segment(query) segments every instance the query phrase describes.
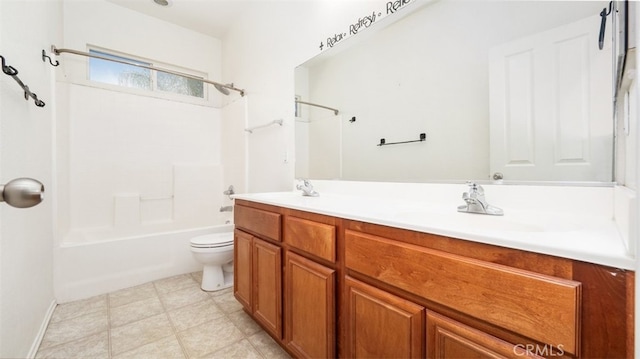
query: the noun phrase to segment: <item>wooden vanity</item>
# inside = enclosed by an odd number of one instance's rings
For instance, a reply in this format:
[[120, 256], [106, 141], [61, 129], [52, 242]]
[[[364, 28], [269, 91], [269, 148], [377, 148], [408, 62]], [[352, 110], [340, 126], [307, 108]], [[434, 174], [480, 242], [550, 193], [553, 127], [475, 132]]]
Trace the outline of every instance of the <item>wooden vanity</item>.
[[633, 358], [633, 332], [634, 272], [580, 261], [319, 214], [240, 199], [236, 199], [235, 210], [234, 294], [246, 311], [284, 348], [295, 357], [304, 358], [483, 358], [510, 357]]

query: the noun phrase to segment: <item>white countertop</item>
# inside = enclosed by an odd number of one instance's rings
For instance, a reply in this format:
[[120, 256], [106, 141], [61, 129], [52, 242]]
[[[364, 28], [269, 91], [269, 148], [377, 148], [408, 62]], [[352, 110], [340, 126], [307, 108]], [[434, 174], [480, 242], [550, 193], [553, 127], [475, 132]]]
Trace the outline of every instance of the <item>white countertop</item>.
[[636, 260], [628, 251], [616, 224], [612, 217], [589, 212], [558, 212], [535, 209], [523, 209], [519, 206], [509, 206], [509, 201], [504, 201], [508, 206], [501, 206], [497, 203], [489, 202], [502, 208], [505, 212], [504, 216], [492, 216], [457, 212], [459, 196], [450, 203], [420, 199], [396, 198], [365, 196], [361, 194], [351, 195], [340, 193], [321, 193], [319, 197], [305, 197], [298, 191], [248, 194], [235, 194], [233, 198], [377, 224], [467, 240], [567, 258], [630, 270], [635, 270]]

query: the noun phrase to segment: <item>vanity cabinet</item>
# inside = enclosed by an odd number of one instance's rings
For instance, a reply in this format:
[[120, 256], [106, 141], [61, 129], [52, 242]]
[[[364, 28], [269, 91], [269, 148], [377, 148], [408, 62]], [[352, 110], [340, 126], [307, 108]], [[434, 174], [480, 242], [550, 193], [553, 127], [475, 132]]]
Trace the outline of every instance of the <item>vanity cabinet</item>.
[[257, 208], [239, 201], [235, 207], [234, 295], [253, 318], [293, 355], [300, 358], [327, 358], [336, 357], [336, 229], [334, 225], [320, 222], [324, 219], [316, 216], [314, 220], [297, 217], [282, 209], [262, 206]]
[[234, 230], [234, 296], [243, 306], [245, 310], [252, 313], [252, 294], [253, 290], [252, 271], [252, 246], [253, 238], [251, 235], [239, 230]]
[[296, 358], [399, 358], [520, 358], [524, 357], [603, 358], [628, 358], [633, 356], [634, 272], [558, 257], [346, 219], [243, 200], [236, 200], [235, 295], [257, 322], [261, 324], [284, 349]]
[[253, 317], [257, 321], [276, 338], [282, 338], [282, 250], [275, 242], [280, 241], [280, 214], [270, 212], [252, 208], [237, 206], [236, 211], [237, 229], [235, 230], [234, 253], [234, 294], [236, 298]]
[[285, 345], [298, 358], [332, 358], [336, 356], [336, 269], [336, 229], [333, 224], [317, 222], [324, 217], [317, 217], [313, 220], [287, 215], [284, 220], [284, 242], [287, 247], [285, 274]]
[[417, 304], [349, 277], [345, 279], [346, 295], [345, 302], [347, 315], [346, 344], [346, 357], [353, 358], [424, 358], [424, 322], [425, 308]]
[[431, 249], [357, 231], [347, 230], [345, 237], [345, 257], [346, 267], [379, 281], [418, 296], [435, 304], [440, 305], [496, 326], [549, 345], [561, 343], [567, 352], [577, 354], [580, 312], [581, 284], [574, 281], [553, 277]]
[[553, 356], [562, 356], [564, 352], [562, 347], [540, 346], [527, 346], [523, 344], [510, 343], [446, 317], [433, 312], [427, 312], [427, 336], [426, 341], [427, 357], [435, 359], [456, 358], [509, 358], [513, 359], [522, 358], [544, 358], [534, 353], [538, 352]]
[[253, 303], [253, 314], [255, 319], [262, 323], [265, 328], [278, 337], [282, 337], [282, 295], [281, 273], [282, 261], [281, 248], [260, 239], [253, 237], [252, 268], [253, 293], [252, 297]]
[[335, 270], [324, 266], [292, 252], [287, 252], [286, 265], [286, 283], [285, 306], [286, 326], [285, 341], [287, 348], [299, 358], [328, 358], [335, 357]]

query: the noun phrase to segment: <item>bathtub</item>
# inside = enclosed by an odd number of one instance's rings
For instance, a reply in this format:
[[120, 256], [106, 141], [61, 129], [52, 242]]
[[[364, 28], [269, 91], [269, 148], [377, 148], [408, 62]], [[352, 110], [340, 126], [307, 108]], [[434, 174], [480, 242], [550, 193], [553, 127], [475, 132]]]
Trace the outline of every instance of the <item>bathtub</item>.
[[147, 233], [101, 230], [77, 232], [67, 237], [54, 251], [54, 280], [55, 296], [58, 303], [62, 303], [90, 297], [134, 286], [166, 277], [202, 270], [202, 265], [195, 261], [190, 250], [190, 239], [199, 235], [233, 231], [233, 224], [220, 225], [176, 230], [153, 231], [146, 230]]

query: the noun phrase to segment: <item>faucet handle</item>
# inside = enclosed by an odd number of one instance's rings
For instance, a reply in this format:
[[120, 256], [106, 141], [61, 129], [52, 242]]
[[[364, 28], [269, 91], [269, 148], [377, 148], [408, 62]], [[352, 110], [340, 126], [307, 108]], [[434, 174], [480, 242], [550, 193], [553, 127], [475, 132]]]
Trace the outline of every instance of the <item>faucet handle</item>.
[[467, 185], [469, 186], [469, 190], [470, 194], [472, 193], [479, 194], [483, 194], [484, 192], [484, 190], [482, 186], [475, 183], [476, 182], [471, 181], [467, 181]]
[[296, 187], [298, 190], [302, 190], [303, 194], [303, 196], [317, 197], [319, 195], [317, 191], [314, 190], [313, 186], [308, 179], [301, 179], [302, 183], [303, 184], [297, 184]]

